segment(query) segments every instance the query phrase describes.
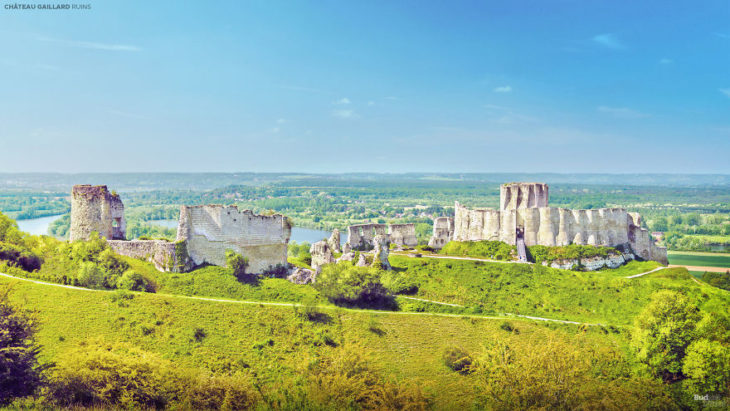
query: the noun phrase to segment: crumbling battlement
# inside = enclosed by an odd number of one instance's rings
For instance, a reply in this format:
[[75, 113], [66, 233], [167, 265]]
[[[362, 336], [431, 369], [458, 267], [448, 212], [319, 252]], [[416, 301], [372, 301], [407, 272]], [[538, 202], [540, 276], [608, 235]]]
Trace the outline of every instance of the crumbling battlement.
[[385, 224], [376, 224], [365, 224], [353, 225], [348, 227], [348, 239], [345, 250], [353, 250], [368, 251], [375, 248], [374, 240], [376, 236], [381, 235], [387, 237], [389, 241], [399, 246], [415, 247], [418, 243], [415, 230], [415, 224], [411, 223], [403, 224], [391, 224], [386, 226]]
[[548, 207], [548, 188], [547, 184], [541, 183], [507, 183], [500, 186], [500, 210], [504, 211], [514, 209]]
[[369, 251], [374, 248], [373, 240], [376, 235], [386, 235], [386, 224], [360, 224], [358, 225], [353, 225], [348, 227], [348, 239], [347, 244], [351, 250]]
[[389, 224], [388, 229], [391, 243], [401, 246], [414, 247], [418, 245], [418, 241], [416, 235], [415, 224], [411, 223], [405, 224]]
[[181, 206], [177, 236], [177, 240], [186, 242], [188, 255], [196, 266], [206, 263], [222, 266], [226, 265], [225, 252], [231, 250], [241, 254], [249, 260], [248, 272], [261, 273], [278, 265], [287, 265], [287, 247], [291, 234], [291, 225], [288, 219], [281, 214], [267, 215], [254, 214], [251, 210], [240, 210], [235, 206], [209, 205], [201, 206]]
[[97, 232], [100, 236], [109, 240], [124, 239], [126, 232], [126, 222], [124, 216], [124, 206], [118, 195], [110, 192], [106, 185], [93, 186], [89, 185], [75, 185], [72, 190], [71, 209], [71, 223], [69, 233], [70, 240], [88, 240], [92, 232]]
[[[628, 244], [637, 256], [646, 260], [654, 260], [667, 265], [667, 254], [665, 248], [656, 246], [646, 229], [641, 228], [640, 216], [635, 213], [628, 213], [624, 208], [609, 208], [582, 210], [548, 207], [548, 192], [547, 185], [534, 183], [515, 183], [502, 186], [500, 202], [501, 210], [484, 208], [476, 209], [469, 209], [456, 202], [453, 234], [452, 239], [458, 241], [496, 240], [516, 245], [517, 232], [524, 236], [524, 241], [527, 246], [537, 245], [558, 246], [572, 244], [616, 247]], [[436, 237], [436, 224], [434, 224], [434, 237]], [[444, 231], [440, 231], [441, 239]]]
[[118, 240], [108, 240], [107, 242], [111, 249], [118, 254], [145, 260], [152, 263], [159, 271], [168, 272], [186, 272], [191, 268], [189, 259], [187, 253], [185, 242], [170, 242], [162, 240], [134, 240], [130, 241]]
[[431, 238], [429, 241], [428, 246], [434, 249], [440, 249], [453, 238], [454, 230], [454, 219], [451, 217], [439, 217], [434, 219], [433, 228], [433, 233]]

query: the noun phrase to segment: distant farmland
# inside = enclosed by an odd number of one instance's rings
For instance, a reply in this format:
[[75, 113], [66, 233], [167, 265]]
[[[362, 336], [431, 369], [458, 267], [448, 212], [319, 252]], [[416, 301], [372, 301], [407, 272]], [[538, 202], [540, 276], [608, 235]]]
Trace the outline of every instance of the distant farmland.
[[668, 254], [669, 263], [672, 265], [680, 265], [704, 267], [717, 267], [730, 269], [730, 254], [711, 253], [691, 252], [669, 251]]

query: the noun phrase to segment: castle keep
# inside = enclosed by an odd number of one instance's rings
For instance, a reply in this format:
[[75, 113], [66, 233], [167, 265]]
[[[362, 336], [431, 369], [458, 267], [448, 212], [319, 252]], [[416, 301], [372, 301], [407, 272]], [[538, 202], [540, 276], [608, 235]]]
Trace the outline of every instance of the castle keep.
[[71, 222], [69, 234], [71, 241], [89, 238], [92, 232], [96, 232], [102, 237], [112, 240], [125, 239], [126, 224], [124, 216], [124, 206], [118, 195], [109, 191], [106, 185], [95, 186], [87, 185], [77, 185], [72, 188], [71, 209]]
[[94, 231], [106, 239], [111, 249], [119, 254], [150, 261], [159, 271], [183, 272], [201, 264], [226, 265], [225, 253], [228, 249], [241, 254], [249, 260], [248, 272], [261, 273], [278, 265], [286, 265], [287, 246], [291, 233], [291, 227], [287, 218], [279, 214], [271, 215], [258, 215], [248, 210], [239, 211], [236, 206], [206, 205], [205, 206], [181, 206], [176, 242], [160, 240], [125, 240], [124, 206], [118, 195], [109, 193], [106, 186], [77, 185], [72, 188], [72, 200], [70, 240], [88, 240]]
[[445, 242], [445, 236], [450, 234], [450, 240], [463, 241], [496, 240], [518, 245], [522, 240], [526, 246], [536, 245], [559, 246], [571, 244], [605, 246], [625, 248], [627, 245], [636, 256], [646, 260], [653, 260], [667, 265], [666, 248], [656, 246], [646, 229], [641, 227], [641, 216], [637, 213], [631, 213], [622, 208], [609, 208], [582, 210], [575, 210], [548, 206], [548, 188], [546, 184], [536, 183], [510, 183], [502, 186], [500, 192], [500, 210], [485, 208], [469, 209], [456, 202], [453, 223], [453, 233], [449, 233], [450, 223], [447, 219], [434, 224], [434, 233], [433, 244], [442, 247]]

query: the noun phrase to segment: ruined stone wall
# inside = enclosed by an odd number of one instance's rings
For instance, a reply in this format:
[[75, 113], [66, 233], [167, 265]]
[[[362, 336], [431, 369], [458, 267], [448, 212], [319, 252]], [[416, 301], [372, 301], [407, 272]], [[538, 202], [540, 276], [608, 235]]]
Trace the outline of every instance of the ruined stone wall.
[[500, 187], [500, 211], [528, 208], [535, 208], [548, 207], [548, 188], [547, 184], [541, 183], [507, 183]]
[[399, 246], [414, 247], [418, 245], [415, 228], [415, 224], [411, 223], [407, 224], [392, 224], [388, 226], [390, 238], [391, 242]]
[[609, 208], [582, 210], [576, 210], [552, 207], [512, 209], [503, 211], [488, 209], [469, 209], [456, 202], [453, 239], [459, 241], [499, 240], [511, 244], [515, 244], [515, 232], [518, 227], [524, 229], [524, 239], [527, 246], [537, 245], [560, 246], [571, 244], [618, 247], [629, 244], [636, 256], [645, 260], [653, 260], [667, 265], [667, 256], [666, 249], [655, 244], [648, 231], [641, 227], [641, 217], [636, 213], [629, 213], [623, 208]]
[[291, 234], [291, 227], [287, 218], [279, 214], [268, 216], [255, 214], [249, 210], [239, 211], [236, 206], [207, 205], [203, 206], [181, 206], [177, 237], [177, 241], [186, 241], [188, 255], [195, 265], [206, 263], [222, 266], [226, 266], [225, 253], [228, 249], [241, 254], [249, 260], [248, 272], [261, 273], [278, 264], [286, 264], [287, 247]]
[[358, 225], [353, 225], [348, 227], [348, 239], [347, 243], [352, 250], [370, 250], [374, 248], [373, 240], [376, 235], [387, 235], [385, 224], [360, 224]]
[[637, 213], [628, 213], [629, 241], [632, 249], [636, 255], [645, 260], [650, 260], [657, 261], [663, 264], [668, 264], [668, 259], [666, 247], [660, 247], [655, 244], [647, 229], [641, 227], [641, 216]]
[[92, 232], [96, 232], [102, 237], [109, 239], [125, 239], [126, 224], [124, 216], [124, 206], [118, 195], [110, 193], [106, 185], [95, 186], [87, 185], [77, 185], [72, 188], [71, 211], [71, 223], [69, 233], [70, 240], [88, 240]]
[[454, 219], [450, 217], [439, 217], [433, 220], [433, 233], [431, 238], [428, 243], [429, 247], [436, 249], [441, 249], [448, 242], [452, 239], [454, 232]]
[[455, 211], [453, 237], [453, 241], [469, 241], [492, 240], [500, 240], [501, 213], [497, 210], [485, 208], [477, 209], [468, 209], [455, 201]]
[[515, 245], [515, 232], [518, 227], [523, 228], [526, 246], [539, 245], [557, 246], [572, 244], [613, 246], [628, 243], [627, 211], [620, 208], [613, 208], [582, 210], [574, 210], [551, 207], [513, 209], [501, 211], [490, 209], [469, 209], [456, 202], [455, 207], [454, 232], [453, 240], [458, 241], [498, 240]]
[[159, 271], [168, 272], [185, 272], [191, 268], [188, 257], [185, 242], [171, 242], [160, 240], [134, 240], [130, 241], [120, 240], [108, 240], [107, 242], [111, 249], [118, 254], [134, 258], [142, 259], [152, 263]]

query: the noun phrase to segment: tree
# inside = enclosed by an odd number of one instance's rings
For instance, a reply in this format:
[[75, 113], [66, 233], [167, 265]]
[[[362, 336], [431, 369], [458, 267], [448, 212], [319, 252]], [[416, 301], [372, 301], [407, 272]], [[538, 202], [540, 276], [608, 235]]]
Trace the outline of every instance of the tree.
[[39, 350], [34, 341], [35, 326], [32, 320], [24, 313], [18, 312], [8, 299], [10, 288], [0, 291], [0, 406], [9, 404], [15, 398], [30, 396], [41, 384], [43, 367], [38, 364], [37, 357]]
[[699, 394], [709, 394], [726, 393], [730, 387], [730, 349], [719, 342], [702, 339], [692, 343], [688, 348], [682, 371], [689, 378], [684, 382], [690, 393]]
[[659, 217], [654, 220], [652, 225], [652, 229], [656, 231], [661, 231], [663, 232], [668, 230], [668, 223], [666, 218], [664, 217]]
[[644, 362], [656, 376], [661, 376], [665, 382], [675, 381], [683, 378], [682, 371], [682, 364], [687, 348], [697, 335], [697, 323], [701, 318], [698, 308], [684, 295], [674, 291], [662, 290], [653, 295], [651, 301], [636, 319], [632, 336], [632, 344], [640, 361]]
[[394, 302], [386, 288], [382, 285], [379, 272], [375, 269], [368, 267], [354, 267], [347, 264], [328, 264], [323, 267], [323, 271], [317, 276], [315, 287], [327, 298], [334, 303], [338, 304], [385, 308], [392, 306]]
[[227, 267], [233, 269], [234, 275], [239, 276], [246, 274], [246, 269], [249, 265], [249, 260], [240, 254], [236, 253], [231, 250], [226, 250], [226, 261]]

